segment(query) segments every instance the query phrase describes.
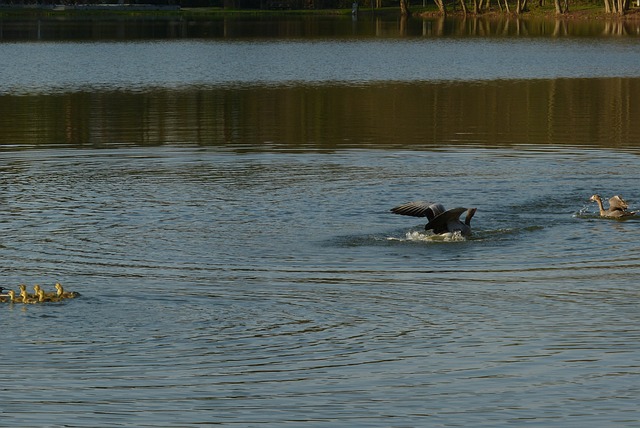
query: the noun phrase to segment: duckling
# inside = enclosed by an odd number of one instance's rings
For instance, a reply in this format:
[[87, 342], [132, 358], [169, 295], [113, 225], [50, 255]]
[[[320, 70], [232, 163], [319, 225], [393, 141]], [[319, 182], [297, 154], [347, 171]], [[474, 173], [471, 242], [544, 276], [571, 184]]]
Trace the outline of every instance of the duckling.
[[22, 303], [22, 296], [18, 297], [16, 297], [15, 292], [14, 290], [9, 290], [8, 294], [10, 301], [10, 303]]
[[607, 209], [604, 208], [601, 196], [597, 194], [592, 195], [589, 200], [598, 204], [600, 216], [602, 217], [615, 218], [620, 218], [625, 217], [632, 216], [636, 214], [636, 212], [631, 212], [626, 210], [628, 206], [627, 202], [623, 199], [620, 196], [616, 195], [609, 199], [609, 208]]
[[[49, 295], [47, 296], [44, 291], [40, 288], [38, 291], [38, 302], [42, 303], [47, 302], [58, 302], [62, 300], [62, 298], [55, 295]], [[50, 294], [52, 293], [47, 293]]]
[[8, 294], [9, 294], [10, 302], [13, 303], [35, 303], [38, 301], [34, 299], [27, 296], [26, 290], [21, 291], [19, 297], [16, 297], [15, 292], [14, 290], [10, 290]]
[[25, 284], [21, 284], [19, 285], [20, 291], [20, 295], [24, 295], [23, 294], [28, 298], [35, 298], [38, 296], [29, 294], [26, 289], [26, 285]]
[[36, 297], [38, 297], [41, 290], [45, 298], [57, 297], [57, 293], [53, 292], [45, 292], [37, 283], [35, 286], [34, 284], [34, 289]]
[[29, 296], [25, 289], [22, 291], [21, 292], [21, 297], [22, 303], [29, 304], [31, 304], [38, 303], [38, 299], [33, 297]]
[[63, 286], [59, 283], [55, 283], [55, 287], [57, 291], [57, 297], [62, 298], [73, 298], [77, 297], [81, 294], [73, 291], [69, 292], [65, 292]]

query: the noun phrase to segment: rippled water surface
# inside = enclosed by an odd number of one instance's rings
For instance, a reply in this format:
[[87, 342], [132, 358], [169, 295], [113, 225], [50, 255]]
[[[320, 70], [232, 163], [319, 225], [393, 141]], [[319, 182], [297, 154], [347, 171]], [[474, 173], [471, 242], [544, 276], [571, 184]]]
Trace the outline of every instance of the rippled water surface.
[[[543, 41], [458, 39], [441, 41], [313, 41], [122, 43], [2, 43], [0, 52], [16, 60], [0, 64], [0, 246], [2, 287], [39, 284], [51, 292], [56, 281], [82, 294], [78, 299], [46, 304], [0, 304], [4, 340], [0, 350], [0, 426], [286, 426], [637, 426], [640, 422], [639, 217], [623, 221], [600, 219], [589, 196], [620, 194], [639, 210], [640, 132], [636, 46], [627, 40]], [[437, 201], [448, 207], [477, 207], [471, 238], [437, 239], [424, 231], [424, 219], [391, 214], [392, 206], [418, 199]], [[523, 62], [501, 67], [489, 62], [508, 48]], [[535, 50], [558, 67], [544, 67], [528, 55]], [[462, 61], [476, 56], [478, 47], [489, 53], [486, 61]], [[337, 67], [310, 61], [331, 54]], [[272, 68], [262, 75], [258, 63]], [[104, 68], [113, 58], [118, 67]]]
[[[640, 221], [601, 221], [585, 201], [592, 192], [620, 192], [631, 201], [639, 200], [634, 176], [596, 174], [601, 168], [635, 172], [640, 166], [638, 154], [604, 150], [468, 149], [425, 151], [346, 150], [335, 153], [238, 153], [228, 150], [185, 148], [137, 148], [96, 150], [38, 150], [4, 154], [1, 162], [3, 283], [51, 284], [58, 279], [83, 297], [61, 304], [1, 306], [7, 344], [3, 346], [3, 424], [40, 425], [51, 421], [72, 426], [92, 423], [170, 425], [201, 423], [281, 424], [287, 421], [335, 422], [351, 425], [491, 425], [532, 419], [549, 426], [583, 422], [628, 425], [638, 422], [638, 288], [640, 254], [636, 244]], [[389, 214], [390, 206], [415, 198], [434, 198], [448, 205], [471, 204], [478, 207], [472, 239], [452, 242], [429, 239], [421, 229], [423, 220]]]

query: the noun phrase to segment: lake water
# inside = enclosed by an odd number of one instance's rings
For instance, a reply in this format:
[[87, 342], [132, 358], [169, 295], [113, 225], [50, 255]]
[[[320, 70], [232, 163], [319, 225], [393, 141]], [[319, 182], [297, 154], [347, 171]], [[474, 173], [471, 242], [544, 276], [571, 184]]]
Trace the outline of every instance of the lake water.
[[[639, 218], [621, 221], [599, 219], [589, 196], [620, 194], [639, 209], [638, 174], [640, 170], [640, 44], [627, 30], [626, 36], [508, 37], [326, 37], [275, 36], [158, 38], [9, 40], [0, 43], [0, 233], [2, 287], [39, 284], [51, 291], [56, 280], [83, 296], [62, 303], [0, 305], [4, 337], [0, 352], [0, 425], [5, 426], [500, 426], [637, 426], [640, 422]], [[423, 219], [392, 215], [389, 208], [413, 200], [433, 200], [449, 206], [478, 207], [469, 239], [436, 239], [425, 232]]]

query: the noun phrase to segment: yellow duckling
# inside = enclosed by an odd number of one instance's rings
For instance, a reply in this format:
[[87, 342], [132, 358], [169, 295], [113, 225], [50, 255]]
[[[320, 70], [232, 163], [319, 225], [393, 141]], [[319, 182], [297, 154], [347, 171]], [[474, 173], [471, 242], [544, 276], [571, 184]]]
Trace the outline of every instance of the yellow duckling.
[[43, 290], [38, 284], [34, 285], [35, 296], [38, 298], [41, 290], [45, 298], [56, 297], [57, 297], [57, 293], [53, 292], [48, 293]]
[[25, 284], [19, 284], [20, 292], [21, 297], [23, 294], [28, 298], [35, 298], [38, 296], [29, 294], [26, 289], [26, 285]]
[[62, 298], [55, 295], [51, 295], [53, 293], [48, 293], [49, 295], [46, 295], [44, 291], [40, 288], [38, 291], [38, 302], [42, 303], [47, 302], [58, 302], [62, 300]]
[[14, 290], [9, 290], [8, 295], [11, 303], [22, 303], [22, 296], [18, 297], [16, 297], [15, 292]]
[[26, 290], [22, 291], [21, 292], [19, 297], [15, 296], [15, 291], [11, 290], [8, 293], [10, 300], [11, 303], [35, 303], [38, 301], [28, 296], [27, 295]]
[[77, 297], [81, 294], [73, 291], [69, 292], [65, 292], [63, 286], [59, 283], [55, 283], [55, 287], [57, 291], [57, 297], [62, 298], [73, 298]]
[[31, 304], [38, 303], [38, 299], [30, 296], [26, 291], [27, 290], [22, 290], [20, 295], [22, 303], [29, 304]]

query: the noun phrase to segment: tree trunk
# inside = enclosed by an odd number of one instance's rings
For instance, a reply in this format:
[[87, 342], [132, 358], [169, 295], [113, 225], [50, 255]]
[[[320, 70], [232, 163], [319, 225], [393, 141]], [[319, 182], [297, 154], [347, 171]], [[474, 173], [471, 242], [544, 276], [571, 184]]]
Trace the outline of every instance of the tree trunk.
[[465, 0], [460, 0], [461, 7], [464, 14], [466, 15], [468, 12], [465, 2]]
[[619, 7], [618, 8], [618, 14], [622, 15], [625, 13], [626, 9], [625, 4], [626, 6], [626, 2], [623, 0], [618, 0]]
[[443, 16], [446, 16], [446, 9], [443, 0], [434, 0], [440, 12]]
[[405, 17], [410, 16], [410, 12], [408, 2], [408, 0], [400, 0], [400, 2], [401, 16]]
[[560, 0], [554, 0], [554, 3], [556, 14], [561, 14], [563, 13], [562, 6], [560, 2]]

